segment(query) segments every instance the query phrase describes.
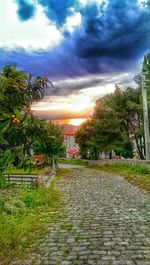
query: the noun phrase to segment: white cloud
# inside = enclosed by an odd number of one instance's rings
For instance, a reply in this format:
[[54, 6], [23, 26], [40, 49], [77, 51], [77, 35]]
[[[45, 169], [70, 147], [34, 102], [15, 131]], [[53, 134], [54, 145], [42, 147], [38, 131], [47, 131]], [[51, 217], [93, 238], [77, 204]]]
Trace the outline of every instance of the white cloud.
[[80, 4], [84, 6], [88, 4], [95, 3], [99, 6], [100, 4], [105, 3], [105, 4], [109, 1], [107, 0], [78, 0]]
[[16, 12], [17, 10], [17, 5], [14, 1], [10, 0], [2, 0], [0, 3], [0, 48], [10, 49], [14, 49], [20, 47], [30, 51], [50, 48], [60, 43], [62, 39], [62, 35], [59, 31], [54, 24], [51, 23], [45, 15], [42, 6], [36, 3], [36, 14], [32, 19], [22, 22], [19, 19]]
[[138, 0], [138, 4], [142, 7], [144, 6], [142, 5], [148, 2], [149, 1], [145, 0]]
[[67, 30], [72, 33], [76, 27], [78, 27], [81, 23], [82, 20], [81, 15], [78, 11], [77, 13], [75, 13], [72, 15], [68, 17], [67, 18], [65, 25], [63, 26], [63, 30]]

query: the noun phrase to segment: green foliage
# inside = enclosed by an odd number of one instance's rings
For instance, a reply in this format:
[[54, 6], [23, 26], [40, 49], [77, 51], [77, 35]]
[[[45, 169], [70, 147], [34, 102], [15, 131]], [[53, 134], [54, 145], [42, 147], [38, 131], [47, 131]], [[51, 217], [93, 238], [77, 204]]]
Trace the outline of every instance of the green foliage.
[[97, 159], [98, 157], [98, 149], [97, 140], [95, 132], [95, 129], [92, 120], [88, 120], [83, 123], [82, 123], [80, 127], [76, 133], [76, 141], [78, 142], [80, 149], [81, 158], [84, 159]]
[[0, 198], [0, 213], [4, 211], [5, 207], [5, 199], [4, 198]]
[[[38, 76], [33, 76], [22, 71], [16, 70], [16, 66], [14, 66], [7, 65], [3, 67], [3, 70], [0, 76], [0, 88], [1, 92], [0, 103], [2, 110], [6, 110], [10, 113], [17, 113], [16, 115], [24, 108], [30, 107], [33, 101], [37, 101], [44, 97], [44, 91], [47, 85], [48, 80], [46, 77], [42, 78]], [[14, 109], [16, 109], [16, 112], [14, 112]]]
[[0, 150], [0, 188], [5, 188], [7, 186], [5, 178], [3, 173], [6, 167], [7, 168], [9, 169], [11, 166], [14, 158], [12, 153], [10, 149], [6, 149], [5, 151]]
[[111, 171], [118, 173], [136, 174], [142, 175], [149, 174], [150, 174], [150, 170], [148, 166], [135, 164], [134, 166], [134, 164], [122, 163], [104, 163], [106, 164], [102, 164], [97, 167], [98, 168], [102, 170]]
[[34, 150], [40, 154], [45, 154], [52, 158], [53, 155], [57, 155], [64, 149], [62, 144], [63, 140], [62, 133], [58, 127], [54, 125], [50, 125], [45, 121], [40, 120], [32, 115], [32, 112], [30, 108], [33, 102], [38, 101], [42, 99], [44, 95], [45, 89], [49, 82], [52, 86], [47, 77], [33, 76], [22, 71], [18, 71], [15, 66], [5, 66], [2, 71], [0, 75], [0, 176], [4, 170], [12, 165], [17, 167], [31, 170], [31, 152]]
[[44, 95], [44, 91], [48, 80], [45, 80], [45, 78], [38, 77], [34, 77], [25, 73], [26, 72], [16, 70], [16, 67], [7, 65], [8, 66], [3, 67], [2, 73], [0, 75], [0, 171], [0, 175], [2, 175], [2, 171], [10, 166], [13, 162], [17, 160], [17, 156], [22, 161], [25, 167], [29, 165], [28, 158], [28, 151], [24, 148], [22, 140], [22, 135], [25, 134], [25, 130], [24, 125], [27, 124], [27, 111], [30, 107], [33, 102], [41, 99]]
[[5, 176], [3, 175], [1, 175], [0, 178], [0, 189], [3, 188], [3, 189], [7, 187], [8, 185], [6, 182]]
[[143, 128], [143, 113], [141, 101], [141, 92], [140, 88], [134, 89], [129, 87], [123, 90], [121, 90], [117, 85], [114, 93], [109, 94], [97, 100], [95, 106], [92, 118], [91, 120], [86, 122], [81, 125], [76, 135], [76, 139], [79, 144], [81, 152], [81, 157], [91, 159], [97, 159], [101, 152], [110, 153], [111, 158], [111, 150], [115, 150], [117, 155], [122, 156], [126, 158], [133, 158], [133, 140], [135, 143], [136, 147], [139, 158], [143, 159], [145, 150], [144, 151]]
[[127, 158], [133, 158], [133, 143], [130, 141], [126, 142], [122, 142], [119, 144], [117, 146], [114, 150], [117, 156]]
[[63, 140], [64, 138], [62, 130], [57, 126], [51, 123], [48, 123], [44, 121], [40, 121], [39, 123], [38, 121], [38, 125], [39, 133], [37, 130], [37, 134], [38, 134], [35, 140], [34, 142], [33, 140], [33, 147], [37, 155], [38, 154], [45, 154], [49, 156], [49, 157], [56, 156], [60, 155], [64, 150]]
[[[13, 167], [5, 169], [4, 173], [5, 175], [12, 174], [28, 175], [29, 174], [29, 170], [28, 169], [26, 170], [23, 168], [16, 168]], [[36, 168], [32, 168], [30, 172], [30, 174], [37, 174], [41, 175], [44, 174], [44, 170], [43, 168], [41, 169]]]

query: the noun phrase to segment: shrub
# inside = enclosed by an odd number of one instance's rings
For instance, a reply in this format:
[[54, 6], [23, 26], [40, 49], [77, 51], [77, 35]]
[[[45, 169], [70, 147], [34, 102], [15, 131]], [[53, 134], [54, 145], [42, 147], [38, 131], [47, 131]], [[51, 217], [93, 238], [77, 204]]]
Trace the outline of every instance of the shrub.
[[3, 212], [5, 208], [5, 199], [4, 198], [0, 198], [0, 212]]

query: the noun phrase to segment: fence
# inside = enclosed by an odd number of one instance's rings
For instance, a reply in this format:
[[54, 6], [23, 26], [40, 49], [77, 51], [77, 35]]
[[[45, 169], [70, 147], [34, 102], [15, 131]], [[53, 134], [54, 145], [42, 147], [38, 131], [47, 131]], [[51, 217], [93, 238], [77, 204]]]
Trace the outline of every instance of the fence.
[[32, 175], [8, 175], [4, 177], [6, 177], [6, 181], [10, 184], [24, 184], [33, 186], [37, 187], [39, 184], [39, 182], [38, 175], [34, 175], [36, 174]]

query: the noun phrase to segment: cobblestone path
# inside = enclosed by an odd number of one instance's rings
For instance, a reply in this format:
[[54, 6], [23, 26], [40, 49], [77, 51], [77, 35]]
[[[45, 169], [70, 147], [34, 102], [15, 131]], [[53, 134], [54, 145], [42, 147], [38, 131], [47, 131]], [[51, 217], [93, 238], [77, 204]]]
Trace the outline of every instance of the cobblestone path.
[[65, 205], [62, 211], [62, 216], [58, 222], [54, 225], [51, 231], [40, 243], [38, 253], [34, 253], [30, 254], [27, 260], [14, 264], [32, 265], [30, 264], [49, 265], [137, 265], [150, 265], [150, 194], [139, 189], [125, 181], [123, 178], [113, 174], [103, 173], [96, 170], [80, 169], [72, 169], [73, 176], [65, 179], [61, 178], [57, 183], [58, 189], [63, 192]]

